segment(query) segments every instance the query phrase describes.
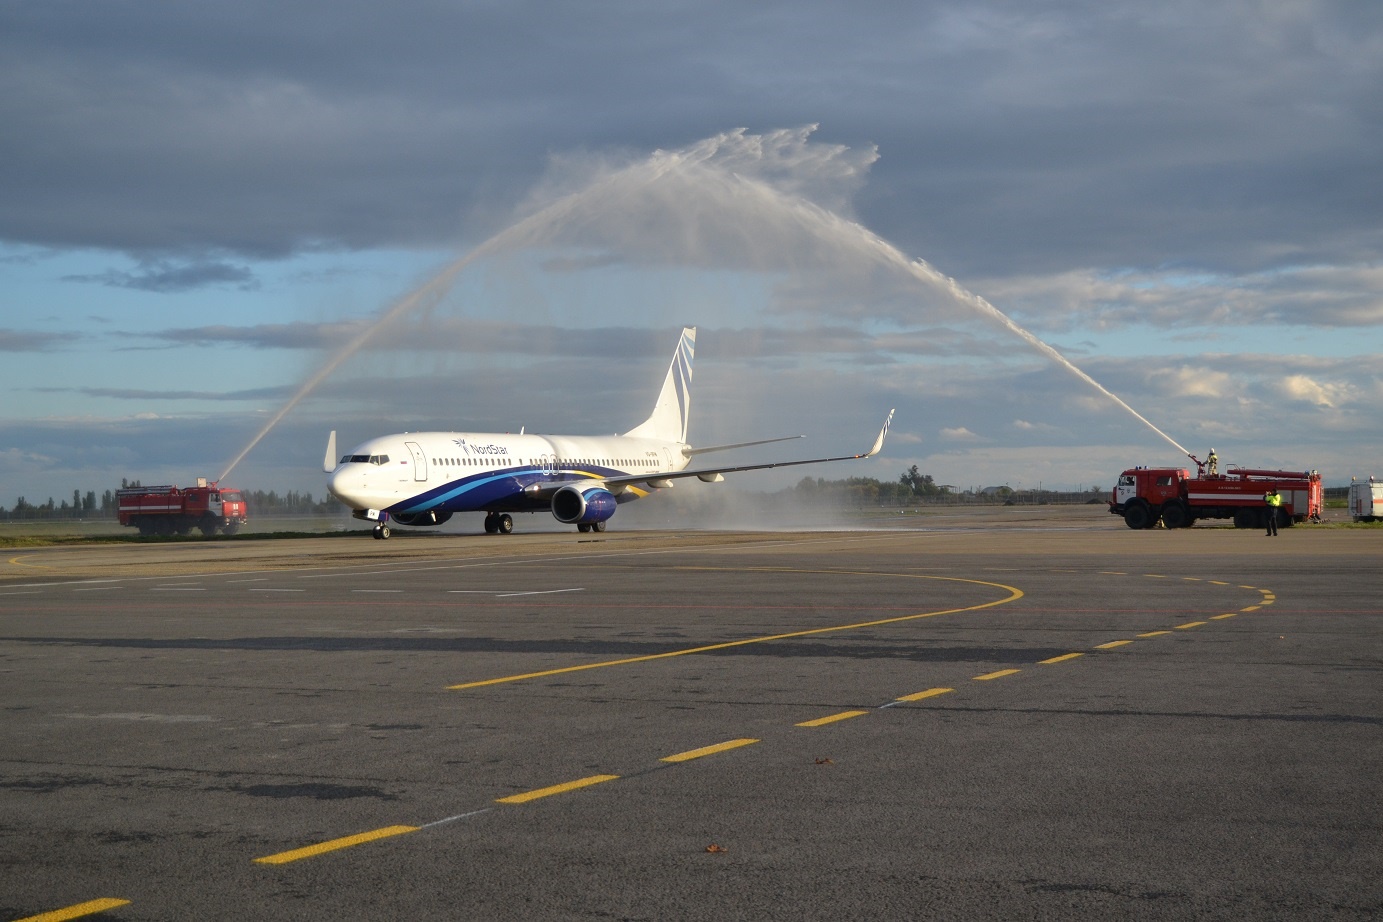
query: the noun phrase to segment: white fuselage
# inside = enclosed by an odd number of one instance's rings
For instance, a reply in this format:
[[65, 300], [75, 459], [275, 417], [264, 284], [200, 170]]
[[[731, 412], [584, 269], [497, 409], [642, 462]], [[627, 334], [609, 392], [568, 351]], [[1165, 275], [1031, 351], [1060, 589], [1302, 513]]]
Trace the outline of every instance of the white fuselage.
[[391, 435], [365, 441], [342, 456], [328, 480], [329, 492], [356, 511], [375, 510], [408, 516], [423, 513], [534, 511], [547, 509], [552, 487], [564, 483], [601, 484], [604, 478], [647, 474], [650, 483], [621, 483], [607, 487], [620, 503], [646, 495], [657, 483], [660, 474], [682, 470], [689, 464], [681, 443], [626, 436], [558, 436], [455, 432], [421, 432]]

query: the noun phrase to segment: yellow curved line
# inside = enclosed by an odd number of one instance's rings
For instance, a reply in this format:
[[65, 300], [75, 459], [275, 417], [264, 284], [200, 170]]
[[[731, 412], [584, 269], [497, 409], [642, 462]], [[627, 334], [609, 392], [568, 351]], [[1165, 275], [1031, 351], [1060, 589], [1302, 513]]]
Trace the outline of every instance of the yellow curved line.
[[943, 615], [982, 610], [1015, 601], [1025, 596], [1021, 590], [1007, 585], [979, 580], [925, 575], [843, 570], [806, 570], [795, 568], [753, 568], [679, 567], [674, 569], [728, 572], [783, 572], [840, 575], [881, 576], [956, 582], [985, 586], [1004, 590], [1010, 593], [1008, 597], [995, 601], [959, 608], [901, 616], [864, 622], [771, 635], [623, 659], [565, 667], [537, 672], [501, 677], [449, 686], [447, 690], [462, 690], [607, 667], [631, 664], [773, 641], [887, 625]]
[[[17, 566], [42, 569], [47, 569], [51, 570], [56, 568], [47, 566], [23, 563], [21, 561], [24, 554], [8, 559], [9, 564]], [[30, 557], [34, 555], [26, 555]]]

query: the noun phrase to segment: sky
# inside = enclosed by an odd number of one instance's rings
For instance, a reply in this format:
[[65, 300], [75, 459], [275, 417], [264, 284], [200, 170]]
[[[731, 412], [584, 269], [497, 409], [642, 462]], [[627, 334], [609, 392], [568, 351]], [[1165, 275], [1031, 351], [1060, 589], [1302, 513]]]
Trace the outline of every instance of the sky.
[[[1105, 488], [1133, 464], [1178, 465], [1215, 447], [1223, 465], [1321, 470], [1328, 484], [1383, 472], [1383, 6], [1309, 0], [826, 3], [457, 2], [172, 4], [20, 2], [0, 5], [0, 506], [113, 488], [122, 478], [181, 483], [218, 475], [292, 399], [301, 398], [227, 476], [243, 489], [324, 491], [321, 458], [330, 429], [345, 447], [386, 432], [433, 429], [581, 434], [626, 431], [648, 414], [683, 325], [698, 326], [691, 442], [704, 445], [803, 433], [808, 439], [748, 452], [744, 460], [862, 451], [891, 407], [898, 412], [883, 454], [864, 462], [742, 477], [743, 489], [776, 489], [802, 476], [895, 478], [911, 464], [955, 487]], [[1146, 418], [1147, 425], [1012, 330], [1025, 329]]]

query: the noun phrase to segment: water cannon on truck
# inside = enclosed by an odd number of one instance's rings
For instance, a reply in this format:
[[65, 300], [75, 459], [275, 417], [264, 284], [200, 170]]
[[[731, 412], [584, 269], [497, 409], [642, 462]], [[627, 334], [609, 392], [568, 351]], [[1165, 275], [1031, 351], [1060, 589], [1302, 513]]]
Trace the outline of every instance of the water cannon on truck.
[[219, 530], [233, 536], [247, 521], [247, 507], [240, 490], [220, 487], [217, 482], [198, 477], [196, 486], [183, 488], [173, 485], [122, 488], [116, 492], [118, 517], [120, 525], [137, 527], [140, 535], [188, 535], [194, 527], [199, 528], [204, 536], [211, 537]]
[[1276, 489], [1283, 501], [1276, 511], [1279, 526], [1287, 526], [1308, 520], [1319, 521], [1323, 503], [1323, 491], [1319, 472], [1315, 470], [1297, 472], [1289, 471], [1231, 468], [1224, 474], [1192, 476], [1186, 468], [1135, 467], [1120, 474], [1109, 503], [1109, 513], [1122, 516], [1128, 527], [1135, 529], [1152, 528], [1160, 521], [1167, 528], [1189, 527], [1200, 519], [1232, 519], [1235, 528], [1260, 528], [1266, 526], [1269, 512], [1263, 498], [1268, 491]]

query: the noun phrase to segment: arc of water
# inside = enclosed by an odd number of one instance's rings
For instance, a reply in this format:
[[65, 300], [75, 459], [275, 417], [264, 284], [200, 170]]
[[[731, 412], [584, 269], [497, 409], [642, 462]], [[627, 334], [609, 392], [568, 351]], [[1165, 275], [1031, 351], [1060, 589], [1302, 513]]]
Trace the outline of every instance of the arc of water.
[[[322, 365], [268, 421], [221, 473], [222, 480], [282, 419], [329, 376], [392, 322], [426, 304], [435, 304], [449, 290], [458, 274], [475, 260], [504, 249], [542, 241], [541, 229], [553, 227], [588, 203], [610, 197], [629, 196], [674, 170], [715, 170], [709, 165], [725, 136], [719, 136], [682, 151], [657, 151], [643, 162], [631, 165], [556, 201], [494, 235], [467, 254], [446, 265], [430, 279], [394, 303]], [[951, 297], [995, 321], [1137, 419], [1183, 453], [1190, 455], [1183, 446], [1041, 339], [1018, 324], [985, 299], [969, 291], [921, 259], [911, 260], [883, 239], [856, 222], [849, 221], [802, 198], [787, 195], [760, 181], [735, 174], [733, 178], [745, 189], [819, 230], [846, 235], [881, 261], [949, 293]]]

